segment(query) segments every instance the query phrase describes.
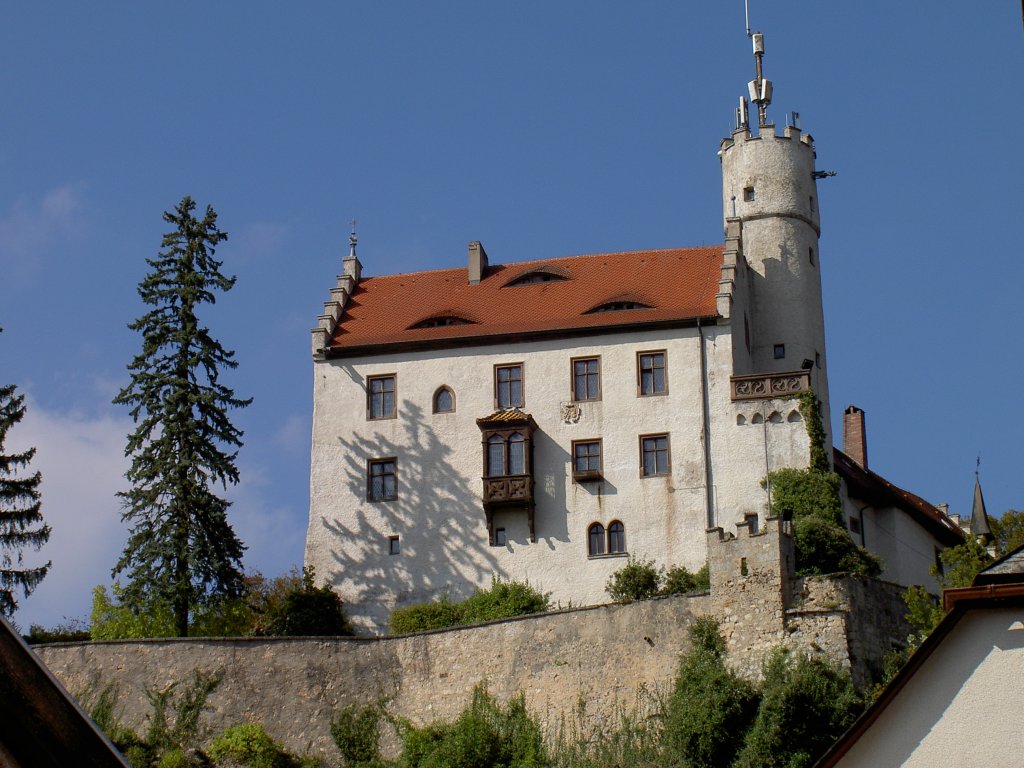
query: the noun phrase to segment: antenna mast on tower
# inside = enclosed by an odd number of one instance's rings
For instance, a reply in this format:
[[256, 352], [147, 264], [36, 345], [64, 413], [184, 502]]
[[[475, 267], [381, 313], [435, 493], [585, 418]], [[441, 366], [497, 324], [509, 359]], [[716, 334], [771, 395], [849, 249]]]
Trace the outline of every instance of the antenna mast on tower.
[[[748, 83], [748, 90], [750, 101], [756, 104], [758, 108], [759, 127], [767, 126], [767, 106], [771, 103], [772, 93], [772, 85], [771, 81], [763, 77], [764, 36], [761, 32], [751, 32], [749, 17], [749, 0], [745, 0], [745, 10], [746, 34], [752, 41], [755, 60], [755, 79]], [[746, 117], [745, 105], [742, 99], [740, 109], [742, 119]]]

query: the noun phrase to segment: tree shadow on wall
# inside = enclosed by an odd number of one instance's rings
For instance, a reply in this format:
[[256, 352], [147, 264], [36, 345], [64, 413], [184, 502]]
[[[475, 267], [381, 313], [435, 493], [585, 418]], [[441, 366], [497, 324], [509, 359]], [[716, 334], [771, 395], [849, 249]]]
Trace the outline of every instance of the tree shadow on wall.
[[[319, 522], [332, 536], [330, 573], [322, 574], [341, 592], [349, 613], [358, 620], [364, 616], [382, 628], [390, 608], [431, 600], [446, 594], [457, 600], [469, 595], [475, 586], [488, 584], [493, 574], [507, 579], [488, 546], [488, 535], [480, 496], [479, 477], [468, 478], [452, 464], [453, 448], [440, 440], [419, 406], [405, 399], [400, 406], [400, 431], [393, 440], [378, 431], [371, 436], [338, 437], [348, 492], [345, 502], [355, 504], [352, 510], [335, 509], [330, 516], [321, 516]], [[397, 499], [376, 502], [367, 500], [367, 472], [370, 459], [395, 457]], [[398, 535], [398, 554], [390, 554], [390, 538]]]

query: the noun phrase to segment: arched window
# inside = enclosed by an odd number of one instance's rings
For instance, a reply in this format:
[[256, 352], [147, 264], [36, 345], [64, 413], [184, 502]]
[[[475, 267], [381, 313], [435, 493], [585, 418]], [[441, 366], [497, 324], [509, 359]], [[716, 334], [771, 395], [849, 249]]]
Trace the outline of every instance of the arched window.
[[488, 450], [487, 457], [487, 476], [492, 477], [498, 477], [506, 475], [505, 466], [505, 440], [499, 435], [494, 435], [488, 439], [487, 446]]
[[435, 393], [433, 401], [433, 413], [449, 413], [455, 411], [455, 399], [454, 394], [450, 388], [446, 386], [441, 386]]
[[588, 552], [590, 556], [601, 555], [605, 554], [605, 530], [603, 525], [599, 523], [593, 523], [589, 528], [589, 537]]
[[609, 554], [626, 552], [624, 525], [619, 521], [613, 521], [608, 528], [608, 552]]
[[519, 433], [514, 433], [509, 437], [508, 452], [508, 475], [522, 475], [526, 473], [525, 446], [525, 439], [523, 435]]

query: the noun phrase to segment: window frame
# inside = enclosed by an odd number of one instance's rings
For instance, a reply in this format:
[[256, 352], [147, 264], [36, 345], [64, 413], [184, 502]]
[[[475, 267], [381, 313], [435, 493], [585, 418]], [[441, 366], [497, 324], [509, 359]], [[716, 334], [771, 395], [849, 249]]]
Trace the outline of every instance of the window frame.
[[[640, 460], [640, 475], [642, 478], [651, 477], [660, 477], [671, 476], [671, 445], [669, 433], [654, 433], [639, 436]], [[645, 450], [645, 441], [665, 439], [665, 467], [664, 471], [657, 471], [657, 467], [658, 463], [657, 456], [661, 449], [656, 447], [651, 452], [655, 457], [655, 471], [650, 473], [646, 471], [645, 456], [649, 452]]]
[[[601, 355], [593, 355], [570, 358], [570, 394], [572, 403], [600, 401], [602, 397], [601, 366]], [[580, 397], [577, 388], [577, 376], [576, 367], [578, 363], [588, 364], [592, 363], [596, 364], [596, 372], [585, 371], [582, 375], [586, 383], [584, 397]], [[596, 392], [591, 397], [589, 377], [595, 377], [596, 383]]]
[[[662, 349], [660, 350], [647, 350], [637, 352], [636, 361], [636, 375], [637, 397], [650, 397], [663, 396], [667, 395], [669, 391], [668, 362], [667, 350]], [[654, 381], [654, 376], [652, 372], [652, 391], [648, 392], [643, 392], [643, 359], [646, 357], [653, 357], [660, 354], [662, 358], [661, 371], [662, 369], [663, 389], [660, 391], [653, 387]], [[652, 365], [651, 372], [659, 369]]]
[[401, 554], [400, 535], [390, 535], [388, 538], [388, 556], [396, 556]]
[[[606, 551], [608, 555], [619, 555], [628, 554], [628, 550], [626, 544], [625, 527], [621, 520], [613, 519], [606, 528], [607, 540], [607, 544]], [[613, 548], [613, 535], [618, 537], [619, 548]], [[615, 526], [619, 527], [619, 531], [612, 531]]]
[[[367, 480], [366, 493], [366, 501], [374, 503], [392, 501], [398, 499], [397, 476], [397, 457], [384, 457], [380, 458], [368, 459], [366, 476]], [[374, 475], [374, 467], [382, 467], [388, 464], [392, 465], [390, 475], [392, 483], [392, 490], [390, 496], [387, 492], [386, 481], [382, 480], [382, 492], [379, 496], [374, 494], [374, 477], [380, 477], [385, 478], [389, 476], [385, 471]]]
[[[397, 418], [397, 373], [372, 374], [366, 377], [366, 420], [381, 420]], [[373, 403], [376, 395], [381, 395], [381, 404], [383, 412], [384, 398], [388, 391], [383, 389], [379, 394], [373, 391], [373, 382], [384, 381], [390, 379], [392, 384], [390, 392], [392, 396], [392, 403], [391, 412], [380, 415], [374, 415]]]
[[490, 546], [499, 547], [503, 547], [507, 545], [507, 530], [503, 527], [497, 527], [494, 532], [494, 543]]
[[[592, 558], [601, 557], [606, 555], [607, 535], [606, 529], [602, 523], [595, 521], [587, 526], [587, 547], [588, 557]], [[600, 549], [600, 551], [595, 552], [595, 541]]]
[[[453, 389], [447, 385], [440, 385], [435, 391], [432, 397], [432, 414], [447, 414], [456, 412], [456, 397]], [[439, 396], [446, 391], [451, 399], [451, 408], [444, 410], [438, 409], [437, 402]]]
[[[575, 483], [597, 480], [603, 478], [603, 440], [600, 438], [590, 438], [572, 441], [571, 447], [572, 453], [572, 478]], [[577, 448], [583, 446], [589, 446], [596, 445], [597, 449], [596, 457], [597, 459], [597, 469], [589, 468], [585, 470], [579, 469], [577, 462], [580, 457], [577, 454]], [[587, 455], [588, 463], [593, 456]]]
[[[494, 402], [496, 410], [506, 410], [514, 408], [523, 408], [525, 404], [525, 367], [523, 362], [497, 364], [493, 365], [493, 384]], [[519, 373], [519, 403], [514, 402], [512, 396], [512, 378], [507, 382], [499, 382], [500, 371], [518, 369]], [[509, 384], [509, 405], [502, 405], [501, 391], [501, 384]]]

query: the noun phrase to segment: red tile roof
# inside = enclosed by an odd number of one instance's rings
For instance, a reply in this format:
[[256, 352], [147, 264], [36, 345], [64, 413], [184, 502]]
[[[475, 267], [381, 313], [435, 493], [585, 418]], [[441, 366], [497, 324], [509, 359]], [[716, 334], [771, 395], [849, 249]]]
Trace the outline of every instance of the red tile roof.
[[906, 512], [927, 530], [931, 531], [939, 541], [948, 546], [955, 546], [963, 542], [964, 538], [963, 532], [945, 515], [934, 506], [922, 498], [891, 483], [873, 471], [863, 468], [840, 450], [833, 449], [835, 470], [846, 482], [850, 494], [878, 506], [895, 506]]
[[[588, 255], [490, 266], [479, 284], [469, 285], [466, 268], [362, 278], [353, 292], [330, 341], [329, 352], [338, 355], [385, 350], [380, 347], [460, 344], [475, 340], [485, 343], [516, 337], [556, 333], [614, 331], [641, 325], [668, 325], [716, 316], [716, 298], [723, 250], [722, 246]], [[607, 302], [625, 300], [649, 305], [650, 309], [586, 313]], [[535, 271], [548, 271], [565, 279], [510, 286], [516, 278]], [[413, 328], [418, 323], [436, 317], [458, 317], [470, 323]]]

